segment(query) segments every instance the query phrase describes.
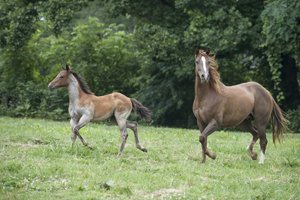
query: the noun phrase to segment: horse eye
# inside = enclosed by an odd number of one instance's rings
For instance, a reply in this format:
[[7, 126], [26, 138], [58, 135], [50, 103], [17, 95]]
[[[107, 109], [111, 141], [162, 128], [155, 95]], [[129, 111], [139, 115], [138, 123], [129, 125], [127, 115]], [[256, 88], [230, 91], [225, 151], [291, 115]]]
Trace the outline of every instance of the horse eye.
[[65, 76], [60, 76], [59, 78], [63, 79], [64, 77]]
[[194, 63], [198, 65], [200, 63], [198, 61], [194, 61], [196, 62]]

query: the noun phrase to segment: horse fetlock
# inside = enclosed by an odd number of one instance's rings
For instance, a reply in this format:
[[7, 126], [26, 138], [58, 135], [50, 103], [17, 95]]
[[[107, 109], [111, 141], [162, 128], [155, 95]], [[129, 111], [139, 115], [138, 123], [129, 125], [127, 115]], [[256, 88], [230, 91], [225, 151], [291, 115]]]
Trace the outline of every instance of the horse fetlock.
[[77, 136], [76, 134], [72, 133], [71, 136], [71, 140], [74, 141], [76, 140]]
[[73, 133], [77, 135], [79, 132], [79, 128], [78, 127], [74, 127], [72, 131], [73, 131]]
[[123, 140], [127, 140], [128, 136], [127, 132], [126, 134], [122, 134], [122, 138]]

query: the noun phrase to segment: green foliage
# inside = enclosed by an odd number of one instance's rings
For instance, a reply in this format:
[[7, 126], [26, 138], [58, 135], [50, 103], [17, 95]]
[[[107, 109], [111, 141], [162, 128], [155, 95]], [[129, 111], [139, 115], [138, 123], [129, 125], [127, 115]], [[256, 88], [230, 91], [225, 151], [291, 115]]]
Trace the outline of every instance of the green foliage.
[[57, 120], [62, 120], [68, 117], [66, 112], [68, 104], [68, 99], [66, 91], [59, 90], [57, 91], [51, 91], [47, 90], [47, 85], [43, 84], [37, 84], [31, 81], [25, 83], [18, 83], [15, 88], [11, 89], [7, 95], [2, 95], [2, 103], [0, 108], [1, 112], [11, 116], [18, 117], [32, 117], [49, 118]]
[[[54, 119], [66, 119], [68, 99], [66, 90], [48, 91], [47, 85], [67, 62], [71, 62], [75, 70], [85, 78], [93, 91], [99, 95], [105, 94], [117, 90], [125, 94], [129, 95], [135, 92], [135, 88], [132, 78], [136, 76], [138, 66], [137, 61], [132, 43], [132, 35], [125, 33], [123, 26], [111, 24], [108, 27], [95, 18], [90, 18], [87, 22], [78, 24], [70, 33], [66, 31], [60, 37], [55, 37], [51, 35], [46, 37], [42, 34], [43, 30], [39, 29], [33, 36], [17, 57], [9, 51], [1, 56], [6, 59], [3, 63], [15, 62], [14, 57], [18, 58], [23, 64], [21, 69], [14, 70], [2, 64], [2, 79], [0, 88], [2, 95], [1, 100], [3, 112], [12, 116], [29, 117], [42, 117]], [[12, 80], [15, 75], [17, 78]], [[43, 28], [43, 23], [40, 27]]]
[[297, 107], [297, 108], [293, 110], [289, 110], [287, 113], [287, 117], [289, 120], [289, 129], [293, 131], [294, 132], [300, 132], [300, 106]]
[[[0, 193], [1, 199], [64, 199], [127, 199], [276, 199], [297, 199], [300, 195], [300, 186], [299, 173], [300, 161], [299, 134], [290, 135], [284, 139], [282, 143], [276, 146], [270, 142], [267, 147], [265, 165], [259, 165], [257, 161], [252, 161], [245, 149], [252, 136], [248, 134], [229, 132], [219, 132], [209, 136], [208, 145], [217, 155], [216, 160], [208, 159], [205, 164], [201, 164], [201, 149], [198, 140], [198, 130], [159, 128], [139, 126], [140, 143], [149, 149], [147, 153], [141, 152], [135, 148], [133, 136], [130, 132], [124, 155], [119, 159], [117, 155], [120, 142], [119, 129], [115, 126], [110, 126], [103, 124], [90, 124], [81, 130], [83, 138], [93, 146], [95, 150], [90, 150], [83, 146], [78, 139], [72, 149], [70, 134], [70, 126], [68, 122], [56, 122], [43, 120], [0, 117], [0, 144], [1, 148], [0, 177]], [[259, 151], [258, 142], [255, 146], [255, 152]], [[269, 141], [271, 141], [271, 134], [267, 134]]]
[[288, 54], [296, 60], [299, 69], [299, 65], [300, 59], [299, 54], [300, 50], [300, 46], [299, 42], [300, 38], [299, 17], [300, 13], [300, 2], [292, 0], [275, 0], [268, 3], [265, 8], [261, 14], [261, 18], [263, 23], [262, 29], [263, 27], [262, 33], [265, 38], [264, 42], [261, 46], [266, 49], [269, 63], [272, 74], [272, 79], [274, 82], [274, 88], [277, 95], [277, 100], [281, 101], [285, 98], [283, 89], [279, 86], [282, 80], [280, 79], [282, 64], [282, 57], [284, 54]]
[[199, 47], [210, 48], [216, 55], [222, 80], [227, 86], [248, 81], [257, 81], [270, 91], [284, 110], [294, 110], [300, 102], [299, 89], [299, 73], [300, 31], [299, 27], [300, 2], [291, 0], [257, 1], [248, 0], [232, 1], [164, 0], [143, 1], [130, 0], [80, 1], [60, 0], [41, 1], [37, 0], [5, 0], [0, 5], [0, 81], [1, 103], [0, 108], [3, 114], [10, 114], [14, 116], [35, 116], [55, 118], [62, 113], [66, 114], [66, 91], [50, 92], [46, 89], [47, 84], [66, 63], [70, 63], [76, 71], [84, 77], [93, 91], [98, 95], [119, 91], [128, 96], [136, 97], [145, 105], [151, 108], [154, 114], [154, 123], [160, 125], [189, 127], [197, 125], [191, 109], [194, 96], [194, 50]]
[[77, 71], [82, 72], [83, 75], [92, 89], [99, 94], [105, 94], [117, 90], [128, 95], [133, 93], [135, 91], [131, 79], [137, 74], [138, 64], [136, 59], [134, 46], [132, 42], [132, 35], [125, 32], [123, 26], [121, 25], [112, 24], [107, 26], [102, 23], [101, 24], [97, 18], [89, 18], [88, 22], [81, 23], [73, 30], [68, 49], [68, 56]]
[[[188, 116], [193, 96], [191, 95], [193, 91], [193, 73], [192, 60], [184, 56], [184, 52], [181, 51], [181, 39], [169, 29], [154, 25], [144, 25], [135, 31], [135, 36], [140, 49], [139, 55], [141, 63], [140, 74], [137, 81], [140, 89], [138, 93], [138, 98], [152, 109], [155, 110], [154, 117], [156, 119], [156, 123], [174, 125], [183, 123], [182, 119]], [[182, 116], [178, 117], [174, 115], [177, 110], [178, 113], [179, 109]], [[184, 101], [183, 99], [188, 99], [188, 101]]]

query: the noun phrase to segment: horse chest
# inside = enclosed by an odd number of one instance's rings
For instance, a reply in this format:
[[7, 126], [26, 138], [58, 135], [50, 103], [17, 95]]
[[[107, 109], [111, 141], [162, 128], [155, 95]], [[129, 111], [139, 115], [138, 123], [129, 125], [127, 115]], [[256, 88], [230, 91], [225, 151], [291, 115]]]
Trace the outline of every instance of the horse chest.
[[79, 106], [79, 103], [77, 102], [72, 102], [74, 103], [70, 103], [69, 106], [69, 115], [72, 117], [80, 117], [84, 114], [88, 112], [88, 109], [85, 107]]
[[220, 107], [222, 103], [221, 101], [217, 101], [216, 99], [212, 98], [206, 98], [199, 101], [196, 104], [197, 109], [194, 112], [195, 115], [197, 119], [206, 124], [207, 124], [213, 119], [217, 120], [218, 121], [220, 117], [220, 111], [221, 113]]

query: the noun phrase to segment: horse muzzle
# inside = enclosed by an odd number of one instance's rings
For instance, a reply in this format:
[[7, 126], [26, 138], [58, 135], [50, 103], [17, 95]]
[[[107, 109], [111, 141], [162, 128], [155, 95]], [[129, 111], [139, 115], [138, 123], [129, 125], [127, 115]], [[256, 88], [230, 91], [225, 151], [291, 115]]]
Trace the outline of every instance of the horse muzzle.
[[49, 83], [48, 85], [48, 89], [52, 90], [56, 88], [53, 84]]
[[200, 72], [198, 74], [201, 81], [201, 83], [208, 82], [209, 82], [210, 78], [210, 75], [209, 74], [205, 74]]

